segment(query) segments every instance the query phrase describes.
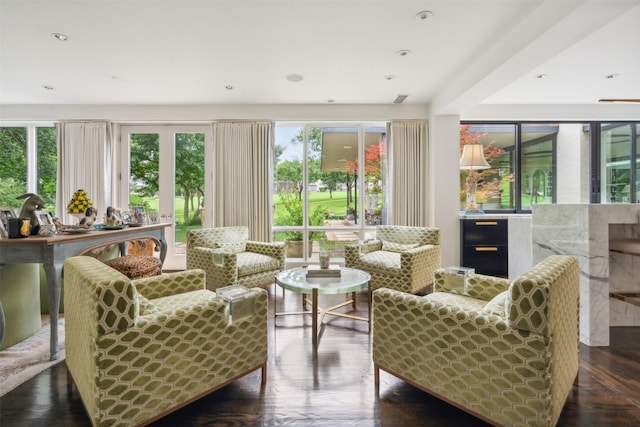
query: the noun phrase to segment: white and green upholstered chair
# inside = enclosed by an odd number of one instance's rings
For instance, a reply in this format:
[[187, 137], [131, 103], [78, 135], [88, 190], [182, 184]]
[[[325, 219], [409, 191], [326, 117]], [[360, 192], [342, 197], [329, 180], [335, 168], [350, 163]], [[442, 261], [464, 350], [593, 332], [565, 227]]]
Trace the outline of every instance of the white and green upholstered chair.
[[284, 242], [261, 242], [248, 240], [249, 231], [247, 227], [241, 226], [190, 230], [187, 234], [186, 269], [203, 269], [206, 273], [207, 289], [215, 290], [221, 287], [238, 284], [248, 287], [262, 287], [274, 283], [274, 276], [285, 268], [285, 253]]
[[205, 288], [205, 279], [203, 270], [192, 270], [133, 280], [93, 257], [79, 256], [64, 260], [66, 364], [93, 426], [120, 426], [145, 425], [179, 408], [256, 370], [262, 369], [262, 382], [266, 381], [267, 341], [267, 292], [263, 289], [252, 289], [248, 298], [253, 298], [254, 309], [241, 318], [229, 318], [227, 305], [223, 299]]
[[345, 266], [367, 271], [371, 276], [371, 288], [385, 287], [413, 294], [425, 289], [432, 284], [434, 270], [441, 268], [440, 235], [440, 229], [433, 227], [419, 227], [388, 225], [377, 226], [375, 239], [364, 243], [345, 246]]
[[579, 268], [577, 259], [567, 256], [551, 256], [513, 280], [474, 274], [469, 275], [467, 282], [440, 269], [435, 274], [434, 293], [422, 297], [383, 288], [373, 292], [373, 357], [376, 385], [380, 384], [379, 371], [383, 370], [494, 425], [515, 426], [555, 426], [578, 373], [579, 356]]

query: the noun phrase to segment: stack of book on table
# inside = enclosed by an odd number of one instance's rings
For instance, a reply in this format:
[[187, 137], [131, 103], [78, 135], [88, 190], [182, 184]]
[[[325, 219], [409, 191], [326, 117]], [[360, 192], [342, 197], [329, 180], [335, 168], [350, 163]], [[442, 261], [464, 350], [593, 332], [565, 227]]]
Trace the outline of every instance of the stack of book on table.
[[310, 265], [307, 267], [306, 278], [320, 278], [325, 277], [329, 278], [340, 277], [341, 275], [340, 267], [337, 265], [331, 265], [327, 268], [322, 268], [318, 265]]

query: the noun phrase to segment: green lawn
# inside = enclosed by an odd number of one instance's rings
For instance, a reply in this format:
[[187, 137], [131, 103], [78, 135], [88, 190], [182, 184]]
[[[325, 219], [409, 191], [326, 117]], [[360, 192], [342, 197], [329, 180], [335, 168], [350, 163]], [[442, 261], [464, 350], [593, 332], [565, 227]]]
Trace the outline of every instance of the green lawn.
[[[313, 192], [309, 193], [309, 202], [311, 211], [317, 206], [321, 206], [324, 211], [333, 212], [336, 218], [343, 218], [346, 216], [347, 204], [347, 191], [335, 191], [331, 194], [327, 191], [325, 192]], [[184, 198], [177, 196], [175, 199], [175, 204], [174, 217], [176, 221], [176, 242], [182, 242], [186, 241], [186, 234], [188, 230], [201, 228], [200, 224], [188, 225], [184, 225], [183, 217], [184, 213]], [[147, 205], [149, 210], [153, 210], [158, 211], [159, 201], [157, 197], [145, 197], [141, 199]], [[278, 208], [282, 206], [279, 202], [279, 197], [275, 194], [273, 198], [276, 215], [278, 211]], [[190, 216], [193, 216], [193, 212], [190, 212]]]

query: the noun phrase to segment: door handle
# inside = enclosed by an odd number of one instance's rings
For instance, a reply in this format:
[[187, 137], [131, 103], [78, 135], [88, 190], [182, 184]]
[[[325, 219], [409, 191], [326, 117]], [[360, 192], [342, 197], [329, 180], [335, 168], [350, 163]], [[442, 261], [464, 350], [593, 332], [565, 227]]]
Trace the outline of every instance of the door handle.
[[495, 247], [475, 247], [475, 251], [478, 252], [497, 252], [499, 248]]

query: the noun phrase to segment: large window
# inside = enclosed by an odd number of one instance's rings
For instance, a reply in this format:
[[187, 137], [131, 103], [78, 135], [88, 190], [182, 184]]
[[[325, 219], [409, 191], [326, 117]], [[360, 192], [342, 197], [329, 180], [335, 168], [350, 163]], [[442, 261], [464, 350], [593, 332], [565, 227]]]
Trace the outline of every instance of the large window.
[[18, 215], [24, 201], [16, 198], [26, 193], [35, 193], [41, 196], [45, 202], [45, 209], [55, 216], [55, 204], [57, 161], [56, 132], [54, 127], [48, 126], [28, 125], [24, 126], [8, 126], [0, 127], [0, 177], [0, 206], [11, 207]]
[[600, 180], [600, 203], [640, 203], [640, 191], [640, 123], [602, 123], [600, 133], [600, 151], [601, 161], [599, 166]]
[[[467, 122], [460, 125], [460, 151], [463, 145], [473, 143], [483, 145], [485, 157], [491, 168], [480, 171], [481, 178], [476, 195], [477, 202], [485, 212], [530, 212], [533, 204], [568, 203], [590, 203], [590, 149], [593, 123], [489, 123]], [[460, 180], [461, 210], [465, 205], [465, 187], [466, 171], [461, 171]]]
[[383, 124], [323, 125], [291, 125], [281, 124], [276, 127], [276, 146], [274, 172], [273, 205], [273, 223], [276, 241], [286, 241], [286, 255], [289, 260], [305, 260], [316, 259], [321, 250], [329, 251], [335, 262], [344, 257], [344, 246], [366, 236], [366, 229], [385, 222], [385, 207], [386, 201], [384, 187], [385, 176], [386, 128]]

